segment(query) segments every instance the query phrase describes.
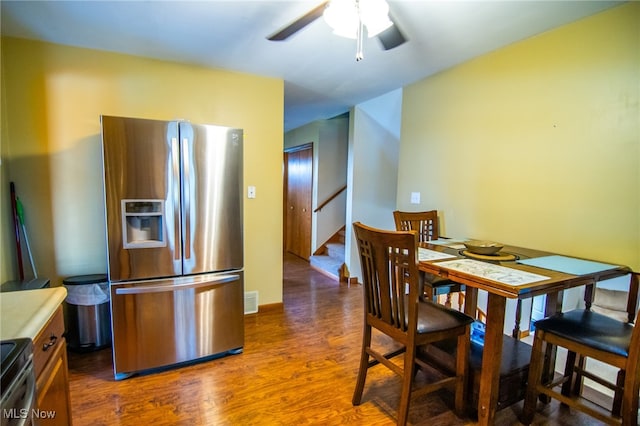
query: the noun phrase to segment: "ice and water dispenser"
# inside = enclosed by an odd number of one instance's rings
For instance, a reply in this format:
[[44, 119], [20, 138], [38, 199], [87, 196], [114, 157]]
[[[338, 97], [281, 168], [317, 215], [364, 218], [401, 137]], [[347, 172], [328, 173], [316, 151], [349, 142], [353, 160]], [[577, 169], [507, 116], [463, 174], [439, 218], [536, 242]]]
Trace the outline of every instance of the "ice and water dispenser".
[[143, 248], [162, 247], [166, 246], [166, 241], [163, 224], [164, 218], [164, 200], [139, 199], [135, 200], [130, 199], [121, 201], [122, 207], [122, 228], [124, 248], [132, 249], [135, 248]]

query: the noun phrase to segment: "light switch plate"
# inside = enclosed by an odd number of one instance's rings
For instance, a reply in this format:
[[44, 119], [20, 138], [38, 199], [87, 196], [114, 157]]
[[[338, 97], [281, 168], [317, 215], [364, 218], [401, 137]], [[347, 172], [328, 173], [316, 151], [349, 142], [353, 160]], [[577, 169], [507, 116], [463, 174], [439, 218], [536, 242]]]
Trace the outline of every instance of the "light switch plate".
[[420, 196], [421, 196], [420, 192], [412, 192], [411, 194], [410, 203], [413, 204], [420, 204]]
[[247, 197], [251, 199], [256, 198], [256, 187], [254, 186], [248, 186], [247, 193]]

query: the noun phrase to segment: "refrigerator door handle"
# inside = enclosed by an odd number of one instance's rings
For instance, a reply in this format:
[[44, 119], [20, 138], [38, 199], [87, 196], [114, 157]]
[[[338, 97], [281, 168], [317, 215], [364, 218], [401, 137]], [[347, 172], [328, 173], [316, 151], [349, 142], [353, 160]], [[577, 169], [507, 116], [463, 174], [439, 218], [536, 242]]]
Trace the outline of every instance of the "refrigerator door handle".
[[240, 276], [235, 274], [233, 275], [221, 275], [211, 279], [205, 280], [199, 280], [195, 282], [190, 282], [171, 285], [138, 286], [119, 288], [115, 290], [116, 295], [125, 295], [149, 293], [171, 292], [179, 290], [192, 289], [231, 282], [239, 280]]
[[[171, 140], [173, 185], [172, 193], [173, 199], [174, 219], [174, 223], [179, 223], [180, 217], [180, 153], [178, 140], [175, 136]], [[174, 260], [181, 260], [181, 251], [177, 248], [181, 246], [180, 235], [180, 227], [176, 225], [174, 228], [174, 244], [176, 248], [174, 251]]]
[[190, 259], [191, 250], [191, 199], [190, 195], [191, 189], [191, 170], [189, 152], [189, 139], [184, 137], [182, 146], [183, 154], [184, 181], [183, 186], [184, 214], [184, 259]]

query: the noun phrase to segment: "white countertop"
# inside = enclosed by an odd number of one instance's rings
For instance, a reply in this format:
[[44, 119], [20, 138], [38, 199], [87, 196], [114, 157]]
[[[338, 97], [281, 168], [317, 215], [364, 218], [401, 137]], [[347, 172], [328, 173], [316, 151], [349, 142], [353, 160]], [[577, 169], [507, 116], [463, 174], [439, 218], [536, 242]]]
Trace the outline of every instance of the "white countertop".
[[5, 340], [14, 338], [25, 337], [35, 339], [38, 333], [52, 316], [66, 297], [68, 291], [63, 287], [50, 288], [0, 293], [0, 340]]

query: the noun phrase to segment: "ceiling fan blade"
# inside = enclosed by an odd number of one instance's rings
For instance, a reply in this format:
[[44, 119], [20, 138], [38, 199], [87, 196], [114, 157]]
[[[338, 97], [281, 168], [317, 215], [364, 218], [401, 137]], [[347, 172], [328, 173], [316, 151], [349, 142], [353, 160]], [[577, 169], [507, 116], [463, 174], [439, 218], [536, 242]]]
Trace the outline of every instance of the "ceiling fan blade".
[[269, 41], [281, 41], [285, 40], [317, 19], [322, 16], [328, 2], [329, 1], [324, 1], [315, 8], [305, 14], [292, 23], [267, 38]]
[[382, 32], [377, 36], [383, 46], [384, 50], [389, 50], [394, 48], [406, 42], [407, 40], [400, 30], [397, 23], [393, 18], [394, 17], [389, 16], [391, 21], [393, 22], [393, 25]]

